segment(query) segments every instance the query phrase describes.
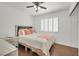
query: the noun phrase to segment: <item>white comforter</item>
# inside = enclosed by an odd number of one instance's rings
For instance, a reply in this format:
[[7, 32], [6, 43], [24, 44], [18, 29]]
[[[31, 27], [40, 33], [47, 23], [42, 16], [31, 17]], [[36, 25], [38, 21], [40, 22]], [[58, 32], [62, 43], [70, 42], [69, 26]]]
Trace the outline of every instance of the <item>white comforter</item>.
[[55, 38], [51, 36], [48, 40], [44, 39], [45, 38], [41, 38], [38, 36], [43, 35], [45, 34], [35, 33], [30, 35], [24, 36], [20, 36], [19, 38], [19, 42], [26, 44], [35, 48], [41, 49], [46, 55], [49, 55], [49, 50], [54, 43]]

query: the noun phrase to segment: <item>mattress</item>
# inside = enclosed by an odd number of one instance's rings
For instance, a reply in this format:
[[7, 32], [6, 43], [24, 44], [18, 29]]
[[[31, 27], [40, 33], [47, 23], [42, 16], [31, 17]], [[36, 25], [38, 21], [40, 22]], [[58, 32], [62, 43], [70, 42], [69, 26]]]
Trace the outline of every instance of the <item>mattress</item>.
[[35, 48], [40, 49], [46, 54], [44, 55], [49, 55], [49, 51], [52, 45], [54, 44], [55, 38], [51, 36], [48, 40], [44, 39], [45, 38], [41, 38], [38, 36], [43, 35], [45, 34], [35, 33], [30, 35], [17, 37], [19, 38], [19, 42], [22, 43], [23, 43], [27, 45], [31, 46]]

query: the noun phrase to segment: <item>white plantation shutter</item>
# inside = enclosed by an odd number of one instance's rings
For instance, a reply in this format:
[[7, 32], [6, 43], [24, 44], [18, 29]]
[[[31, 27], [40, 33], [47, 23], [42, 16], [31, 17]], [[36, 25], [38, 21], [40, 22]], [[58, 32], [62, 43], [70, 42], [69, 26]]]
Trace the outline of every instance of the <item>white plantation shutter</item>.
[[48, 22], [49, 23], [49, 27], [47, 28], [49, 28], [49, 32], [52, 32], [53, 28], [53, 19], [51, 17]]
[[48, 31], [48, 19], [45, 19], [44, 22], [44, 26], [45, 26], [44, 30], [47, 31]]
[[55, 17], [47, 19], [42, 19], [41, 22], [41, 31], [50, 32], [58, 32], [58, 17]]
[[53, 30], [54, 32], [58, 32], [58, 17], [56, 17], [54, 18], [53, 19], [54, 24], [53, 22], [54, 27]]
[[44, 20], [41, 20], [41, 31], [44, 31]]

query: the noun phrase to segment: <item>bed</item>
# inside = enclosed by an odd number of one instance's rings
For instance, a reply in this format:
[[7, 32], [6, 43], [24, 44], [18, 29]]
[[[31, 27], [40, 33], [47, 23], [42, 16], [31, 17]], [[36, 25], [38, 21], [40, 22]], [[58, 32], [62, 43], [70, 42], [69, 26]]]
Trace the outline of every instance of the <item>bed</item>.
[[[26, 48], [29, 47], [33, 50], [31, 51], [38, 52], [39, 55], [45, 55], [49, 56], [50, 55], [49, 51], [51, 47], [54, 43], [55, 42], [55, 38], [50, 34], [42, 33], [31, 33], [33, 34], [25, 35], [20, 35], [18, 36], [19, 42], [19, 44], [24, 45]], [[39, 53], [43, 53], [44, 54], [39, 54]], [[22, 29], [23, 28], [24, 29], [22, 26], [21, 31]], [[21, 34], [23, 34], [22, 32]]]

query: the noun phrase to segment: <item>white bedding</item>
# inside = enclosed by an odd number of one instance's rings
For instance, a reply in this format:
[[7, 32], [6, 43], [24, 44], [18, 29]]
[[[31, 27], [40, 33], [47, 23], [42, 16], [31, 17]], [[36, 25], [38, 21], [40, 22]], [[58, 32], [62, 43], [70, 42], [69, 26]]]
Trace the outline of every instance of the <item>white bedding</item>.
[[26, 44], [35, 48], [41, 49], [43, 52], [44, 53], [46, 54], [44, 55], [49, 55], [49, 50], [54, 43], [55, 38], [51, 36], [48, 40], [44, 39], [45, 38], [41, 38], [38, 36], [43, 35], [45, 34], [35, 33], [33, 34], [25, 36], [21, 36], [17, 38], [19, 38], [19, 42]]

